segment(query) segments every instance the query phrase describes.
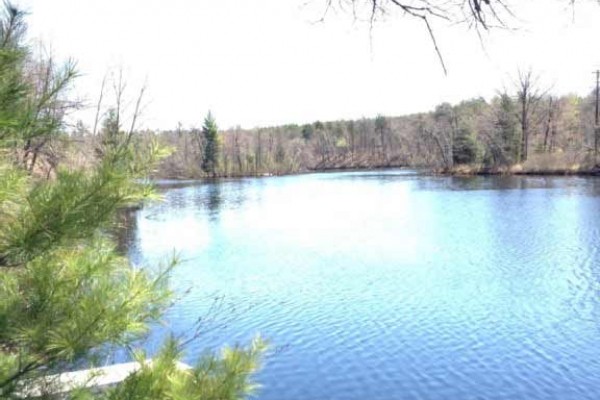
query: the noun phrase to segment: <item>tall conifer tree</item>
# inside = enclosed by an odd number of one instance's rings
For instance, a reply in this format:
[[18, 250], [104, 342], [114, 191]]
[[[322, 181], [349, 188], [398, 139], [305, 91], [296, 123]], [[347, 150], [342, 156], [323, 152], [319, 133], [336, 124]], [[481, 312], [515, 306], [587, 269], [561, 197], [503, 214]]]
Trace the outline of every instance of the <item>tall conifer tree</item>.
[[204, 148], [202, 164], [202, 170], [207, 174], [213, 177], [215, 177], [217, 173], [219, 165], [220, 149], [220, 144], [216, 122], [211, 112], [209, 112], [204, 121], [202, 129], [204, 144]]

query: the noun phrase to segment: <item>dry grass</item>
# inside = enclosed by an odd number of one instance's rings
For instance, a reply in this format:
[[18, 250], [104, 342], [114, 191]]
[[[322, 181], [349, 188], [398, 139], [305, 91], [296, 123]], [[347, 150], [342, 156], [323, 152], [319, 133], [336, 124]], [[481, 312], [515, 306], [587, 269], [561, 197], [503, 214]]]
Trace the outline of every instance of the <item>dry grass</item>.
[[516, 164], [509, 166], [486, 167], [480, 164], [467, 164], [455, 165], [450, 168], [435, 170], [433, 171], [437, 173], [462, 176], [477, 175], [495, 175], [544, 174], [553, 175], [586, 174], [600, 172], [600, 168], [594, 163], [593, 156], [589, 151], [584, 151], [576, 152], [563, 152], [536, 154], [531, 155], [527, 161], [521, 164]]
[[538, 154], [534, 154], [523, 164], [521, 173], [545, 173], [568, 174], [573, 174], [592, 171], [594, 164], [592, 155], [588, 152], [581, 151], [579, 152], [562, 152]]

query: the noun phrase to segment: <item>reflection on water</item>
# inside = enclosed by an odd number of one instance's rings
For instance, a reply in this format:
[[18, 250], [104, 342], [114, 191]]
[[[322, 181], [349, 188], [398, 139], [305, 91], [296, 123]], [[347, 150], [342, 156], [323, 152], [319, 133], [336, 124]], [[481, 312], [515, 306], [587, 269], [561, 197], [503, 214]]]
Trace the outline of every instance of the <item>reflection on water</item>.
[[[127, 242], [131, 259], [149, 266], [177, 251], [185, 261], [176, 270], [172, 281], [176, 293], [187, 293], [167, 314], [168, 329], [189, 336], [198, 318], [213, 310], [215, 298], [224, 300], [221, 312], [207, 320], [205, 334], [188, 348], [188, 361], [193, 361], [204, 349], [246, 341], [259, 331], [281, 350], [270, 357], [260, 379], [264, 386], [260, 399], [514, 399], [596, 399], [600, 385], [600, 266], [599, 242], [600, 179], [569, 177], [429, 177], [403, 171], [316, 174], [262, 179], [227, 180], [210, 183], [165, 183], [164, 201], [138, 211], [131, 225], [134, 233]], [[158, 341], [166, 329], [155, 328], [152, 339]]]
[[583, 191], [593, 195], [600, 193], [600, 180], [595, 178], [577, 177], [535, 176], [476, 176], [472, 177], [466, 176], [456, 176], [448, 177], [439, 176], [426, 179], [417, 179], [418, 184], [420, 189], [429, 190], [510, 190], [537, 189], [550, 189], [575, 190], [579, 193]]
[[135, 242], [134, 244], [137, 228], [137, 209], [133, 208], [118, 209], [117, 216], [117, 223], [112, 232], [117, 244], [117, 251], [123, 254], [126, 254], [130, 248], [135, 247]]
[[221, 187], [221, 183], [218, 182], [208, 185], [208, 192], [206, 196], [206, 202], [205, 204], [211, 217], [216, 220], [218, 217], [220, 209], [222, 202]]

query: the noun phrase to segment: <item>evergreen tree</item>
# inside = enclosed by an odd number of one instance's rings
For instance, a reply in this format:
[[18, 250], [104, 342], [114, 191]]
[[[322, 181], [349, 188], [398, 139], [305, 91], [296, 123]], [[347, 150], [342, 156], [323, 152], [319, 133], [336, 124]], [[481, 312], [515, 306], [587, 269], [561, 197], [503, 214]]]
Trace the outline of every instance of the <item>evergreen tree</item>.
[[452, 152], [453, 160], [454, 164], [467, 164], [474, 163], [477, 159], [477, 144], [472, 134], [465, 128], [458, 129], [452, 144], [453, 147]]
[[[257, 368], [263, 345], [258, 339], [247, 349], [228, 349], [220, 356], [206, 354], [192, 370], [182, 370], [177, 366], [183, 350], [177, 341], [169, 338], [153, 363], [146, 363], [146, 354], [136, 349], [148, 331], [149, 324], [156, 323], [171, 300], [168, 279], [173, 262], [155, 271], [132, 267], [125, 258], [116, 253], [110, 233], [118, 209], [150, 199], [154, 196], [152, 189], [142, 182], [166, 151], [153, 144], [133, 151], [130, 144], [108, 147], [92, 168], [83, 171], [60, 169], [53, 180], [43, 179], [19, 161], [23, 150], [33, 137], [44, 140], [62, 127], [62, 112], [50, 108], [58, 105], [74, 74], [54, 76], [61, 86], [48, 86], [45, 92], [36, 91], [28, 49], [24, 44], [25, 25], [22, 12], [6, 2], [0, 24], [0, 386], [0, 397], [4, 399], [30, 398], [42, 394], [45, 398], [94, 399], [235, 399], [243, 397], [254, 389], [250, 376]], [[87, 365], [94, 366], [111, 355], [115, 348], [130, 349], [132, 357], [144, 367], [113, 388], [97, 393], [83, 387], [59, 396], [54, 394], [59, 383], [46, 379], [49, 375]], [[44, 111], [40, 113], [39, 98], [45, 100]]]
[[207, 174], [215, 178], [219, 166], [220, 144], [216, 122], [210, 111], [204, 121], [202, 129], [204, 144], [204, 148], [202, 164], [202, 170]]
[[303, 126], [301, 132], [302, 138], [307, 141], [311, 139], [313, 135], [314, 131], [312, 124], [307, 124]]
[[506, 94], [502, 94], [499, 99], [499, 100], [496, 124], [498, 137], [500, 145], [503, 160], [499, 160], [504, 163], [509, 164], [516, 162], [520, 156], [520, 147], [519, 124], [516, 106], [513, 100]]

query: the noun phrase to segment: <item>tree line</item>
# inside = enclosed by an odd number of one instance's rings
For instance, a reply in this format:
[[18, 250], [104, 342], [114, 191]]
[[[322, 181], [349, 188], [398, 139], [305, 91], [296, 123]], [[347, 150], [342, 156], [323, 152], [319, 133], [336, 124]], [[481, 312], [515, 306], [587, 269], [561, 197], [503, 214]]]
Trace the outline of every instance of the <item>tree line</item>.
[[138, 133], [141, 138], [155, 139], [176, 150], [158, 167], [157, 176], [175, 178], [285, 174], [319, 170], [400, 167], [424, 168], [440, 172], [505, 173], [515, 172], [564, 173], [589, 172], [595, 170], [598, 153], [595, 124], [595, 98], [593, 93], [583, 96], [573, 94], [558, 96], [545, 89], [532, 71], [517, 73], [513, 89], [500, 92], [491, 99], [475, 98], [466, 100], [454, 105], [447, 103], [439, 104], [433, 111], [397, 117], [379, 115], [373, 118], [295, 124], [251, 129], [234, 128], [218, 131], [214, 118], [210, 113], [201, 129], [184, 129], [180, 126], [170, 131], [146, 131]]

